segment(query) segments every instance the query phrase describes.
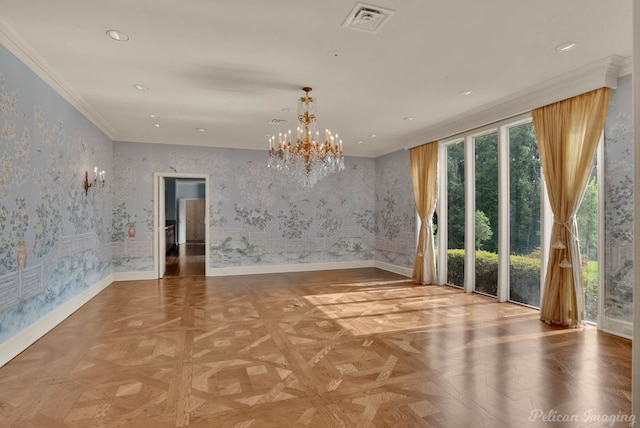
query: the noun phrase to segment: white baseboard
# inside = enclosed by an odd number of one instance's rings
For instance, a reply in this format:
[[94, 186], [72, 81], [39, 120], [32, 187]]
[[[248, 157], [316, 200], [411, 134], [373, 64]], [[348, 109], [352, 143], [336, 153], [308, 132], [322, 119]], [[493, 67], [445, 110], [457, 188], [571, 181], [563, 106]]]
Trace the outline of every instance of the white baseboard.
[[375, 261], [375, 267], [384, 270], [402, 275], [411, 278], [413, 274], [413, 270], [410, 268], [403, 267], [384, 262], [379, 261]]
[[[358, 268], [375, 267], [409, 277], [412, 277], [412, 269], [372, 260], [364, 261], [337, 262], [315, 263], [303, 263], [297, 264], [275, 265], [242, 266], [236, 267], [214, 268], [207, 267], [206, 272], [206, 276], [223, 276], [276, 273], [296, 272]], [[152, 279], [157, 279], [152, 271], [141, 271], [137, 272], [113, 272], [113, 281], [147, 280]]]
[[600, 330], [605, 332], [611, 334], [625, 338], [632, 339], [633, 331], [633, 324], [627, 321], [616, 319], [605, 319], [604, 326]]
[[306, 263], [282, 265], [272, 265], [250, 266], [239, 267], [211, 268], [207, 269], [207, 276], [223, 276], [240, 275], [259, 274], [278, 273], [297, 272], [340, 269], [348, 269], [370, 267], [375, 267], [375, 263], [372, 259], [365, 261], [339, 262], [317, 263]]
[[110, 274], [92, 286], [63, 304], [10, 338], [1, 344], [0, 349], [0, 368], [23, 351], [59, 324], [112, 283], [114, 274]]
[[140, 280], [144, 280], [157, 279], [157, 277], [153, 271], [137, 271], [133, 272], [113, 272], [113, 281], [125, 281]]

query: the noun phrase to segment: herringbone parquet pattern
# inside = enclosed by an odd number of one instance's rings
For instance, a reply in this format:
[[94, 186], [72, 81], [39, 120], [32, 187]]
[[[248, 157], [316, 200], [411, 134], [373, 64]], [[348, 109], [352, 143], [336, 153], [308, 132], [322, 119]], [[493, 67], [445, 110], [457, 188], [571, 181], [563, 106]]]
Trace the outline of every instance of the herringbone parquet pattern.
[[[190, 277], [116, 283], [0, 370], [0, 426], [5, 427], [299, 427], [574, 427], [629, 426], [628, 422], [598, 421], [586, 415], [629, 415], [631, 406], [631, 342], [598, 332], [594, 328], [560, 329], [540, 323], [538, 311], [445, 287], [418, 287], [405, 278], [375, 268], [321, 272], [242, 276], [219, 278]], [[572, 416], [572, 422], [545, 421], [531, 412]]]

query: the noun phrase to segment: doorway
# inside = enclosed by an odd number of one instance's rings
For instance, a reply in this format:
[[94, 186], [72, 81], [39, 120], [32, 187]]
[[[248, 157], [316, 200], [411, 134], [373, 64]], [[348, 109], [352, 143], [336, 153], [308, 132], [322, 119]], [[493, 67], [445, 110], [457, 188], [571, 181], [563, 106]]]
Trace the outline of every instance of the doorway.
[[208, 194], [209, 184], [208, 175], [157, 173], [153, 177], [157, 197], [154, 206], [154, 221], [157, 231], [154, 248], [154, 267], [158, 278], [177, 276], [203, 276], [207, 274], [208, 246], [209, 238], [208, 225], [209, 211]]

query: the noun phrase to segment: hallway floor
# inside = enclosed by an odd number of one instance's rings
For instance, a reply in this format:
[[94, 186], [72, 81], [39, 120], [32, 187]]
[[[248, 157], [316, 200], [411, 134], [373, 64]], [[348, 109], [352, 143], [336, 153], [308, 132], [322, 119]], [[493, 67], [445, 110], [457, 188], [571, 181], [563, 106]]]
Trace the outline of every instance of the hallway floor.
[[185, 243], [177, 246], [173, 246], [166, 256], [166, 270], [165, 277], [180, 276], [205, 276], [205, 243]]

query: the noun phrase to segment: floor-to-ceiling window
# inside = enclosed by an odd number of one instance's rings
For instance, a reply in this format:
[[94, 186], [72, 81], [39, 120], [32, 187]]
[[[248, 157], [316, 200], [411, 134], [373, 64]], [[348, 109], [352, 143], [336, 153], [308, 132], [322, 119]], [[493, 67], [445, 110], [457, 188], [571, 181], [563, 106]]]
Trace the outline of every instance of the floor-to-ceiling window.
[[576, 216], [582, 263], [583, 285], [585, 301], [585, 315], [588, 322], [597, 323], [598, 319], [599, 264], [598, 255], [599, 207], [598, 164], [598, 160], [596, 157], [581, 204]]
[[498, 132], [491, 132], [487, 134], [473, 137], [475, 170], [475, 212], [474, 216], [475, 238], [475, 278], [474, 291], [485, 294], [497, 296], [498, 272], [498, 230], [499, 226], [498, 195], [499, 178], [498, 173]]
[[534, 130], [530, 118], [524, 116], [473, 131], [442, 143], [446, 153], [447, 173], [441, 192], [447, 197], [441, 199], [441, 204], [446, 203], [446, 219], [440, 219], [440, 227], [447, 235], [439, 239], [447, 244], [447, 283], [458, 286], [464, 286], [467, 291], [473, 291], [497, 297], [501, 301], [509, 300], [535, 307], [540, 306], [542, 257], [545, 253], [541, 248], [541, 199], [543, 195], [543, 181]]
[[446, 225], [447, 253], [447, 283], [459, 287], [464, 287], [464, 254], [465, 232], [465, 178], [464, 140], [451, 143], [445, 146], [447, 154], [446, 199], [447, 219], [439, 219], [439, 227], [444, 231]]
[[[445, 155], [441, 157], [441, 162], [446, 162], [446, 176], [442, 181], [440, 204], [447, 207], [439, 221], [440, 232], [447, 234], [439, 238], [441, 243], [446, 243], [447, 257], [441, 260], [446, 264], [446, 279], [448, 284], [463, 287], [468, 291], [473, 291], [533, 307], [539, 308], [548, 247], [548, 230], [553, 221], [546, 198], [544, 179], [533, 125], [529, 117], [525, 115], [470, 132], [441, 142]], [[583, 265], [587, 321], [597, 322], [598, 310], [598, 236], [599, 226], [598, 213], [602, 208], [599, 202], [597, 166], [596, 162], [577, 218]]]
[[509, 245], [510, 249], [509, 264], [509, 300], [535, 307], [540, 307], [541, 275], [541, 239], [541, 205], [542, 183], [540, 159], [537, 146], [533, 124], [529, 122], [508, 128], [509, 174], [509, 214], [510, 222]]

